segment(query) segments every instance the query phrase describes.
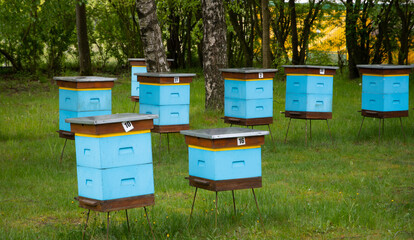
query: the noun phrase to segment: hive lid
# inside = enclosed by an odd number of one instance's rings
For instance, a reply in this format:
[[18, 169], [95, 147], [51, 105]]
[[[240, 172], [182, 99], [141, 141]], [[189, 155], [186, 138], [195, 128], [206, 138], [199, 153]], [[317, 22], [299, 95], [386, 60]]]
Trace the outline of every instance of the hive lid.
[[[146, 61], [146, 59], [144, 58], [128, 58], [128, 62], [135, 61]], [[175, 60], [173, 59], [167, 59], [168, 62], [172, 62]]]
[[113, 123], [132, 121], [136, 121], [152, 119], [158, 118], [158, 115], [150, 114], [125, 113], [124, 113], [119, 114], [105, 115], [97, 116], [85, 117], [75, 118], [71, 118], [65, 119], [65, 122], [77, 124], [93, 125], [97, 125]]
[[91, 76], [65, 76], [67, 77], [61, 76], [56, 76], [58, 77], [53, 77], [54, 80], [72, 82], [100, 82], [111, 81], [115, 81], [118, 79], [116, 78], [107, 77]]
[[228, 128], [222, 128], [208, 129], [188, 130], [184, 130], [179, 132], [184, 135], [209, 139], [217, 139], [232, 138], [241, 137], [262, 136], [267, 135], [270, 133], [268, 131], [264, 131], [245, 128], [230, 127]]
[[218, 69], [222, 72], [239, 73], [246, 73], [244, 74], [251, 73], [258, 73], [273, 72], [277, 72], [278, 70], [279, 69], [274, 69], [256, 68], [228, 68], [224, 69]]
[[146, 59], [144, 58], [128, 58], [128, 62], [135, 61], [146, 61]]
[[361, 64], [356, 66], [359, 68], [372, 69], [409, 69], [414, 68], [414, 64], [410, 65], [401, 65], [383, 64]]
[[323, 66], [307, 65], [282, 65], [282, 67], [287, 68], [302, 68], [319, 69], [335, 69], [333, 70], [339, 69], [339, 67], [331, 66]]
[[138, 76], [149, 77], [193, 77], [197, 75], [193, 73], [180, 73], [162, 72], [151, 72], [149, 73], [135, 73], [134, 75]]

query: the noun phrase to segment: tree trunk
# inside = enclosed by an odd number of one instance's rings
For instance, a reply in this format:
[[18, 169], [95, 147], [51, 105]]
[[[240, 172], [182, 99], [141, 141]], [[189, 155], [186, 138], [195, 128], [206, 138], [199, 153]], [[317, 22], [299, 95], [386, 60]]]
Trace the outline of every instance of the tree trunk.
[[205, 80], [205, 106], [206, 110], [222, 110], [224, 106], [224, 82], [218, 69], [227, 67], [227, 58], [226, 51], [227, 53], [226, 35], [227, 31], [226, 26], [223, 2], [222, 0], [202, 0], [203, 31], [204, 38], [203, 39], [203, 69]]
[[292, 64], [294, 65], [298, 65], [299, 63], [298, 38], [298, 34], [296, 21], [296, 17], [295, 0], [289, 0], [289, 6], [291, 25], [292, 45]]
[[78, 43], [79, 59], [80, 75], [83, 76], [92, 75], [92, 70], [90, 52], [88, 38], [87, 34], [86, 11], [86, 4], [80, 0], [77, 1], [76, 8], [76, 19], [77, 37]]
[[356, 33], [358, 14], [358, 9], [355, 13], [354, 11], [354, 7], [353, 2], [352, 0], [347, 0], [345, 5], [346, 7], [346, 46], [348, 53], [348, 57], [349, 55], [348, 61], [349, 75], [350, 79], [354, 79], [359, 77], [359, 72], [356, 66], [357, 65], [357, 61], [355, 51], [357, 51], [358, 47], [357, 46], [357, 31]]
[[262, 10], [263, 33], [262, 42], [263, 63], [263, 68], [270, 68], [272, 63], [271, 61], [270, 40], [270, 17], [269, 4], [269, 0], [261, 0]]
[[401, 0], [396, 0], [395, 3], [398, 15], [400, 18], [402, 27], [401, 28], [399, 37], [400, 45], [400, 46], [398, 54], [398, 64], [402, 65], [408, 63], [408, 56], [410, 41], [410, 36], [414, 35], [411, 32], [413, 31], [414, 25], [414, 11], [410, 11], [410, 7], [412, 8], [413, 7], [413, 3], [408, 0], [405, 1]]
[[137, 5], [137, 9], [139, 20], [140, 29], [143, 46], [146, 59], [147, 71], [150, 72], [169, 72], [170, 70], [169, 65], [168, 67], [167, 59], [162, 39], [161, 31], [159, 26], [158, 19], [156, 13], [156, 5], [155, 0], [136, 0]]

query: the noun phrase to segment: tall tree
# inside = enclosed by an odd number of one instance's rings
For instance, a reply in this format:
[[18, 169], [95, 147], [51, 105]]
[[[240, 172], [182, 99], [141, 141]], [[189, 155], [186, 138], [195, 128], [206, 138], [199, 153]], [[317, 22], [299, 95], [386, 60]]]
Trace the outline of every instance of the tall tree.
[[284, 0], [274, 0], [274, 14], [272, 14], [275, 18], [271, 20], [272, 27], [276, 41], [277, 48], [275, 50], [277, 60], [287, 63], [289, 59], [288, 58], [287, 50], [285, 44], [288, 38], [290, 31], [290, 15], [288, 11], [288, 7]]
[[297, 18], [295, 0], [289, 0], [289, 7], [291, 24], [292, 46], [292, 64], [296, 65], [300, 65], [305, 63], [306, 54], [308, 50], [308, 45], [311, 31], [311, 27], [313, 26], [315, 20], [318, 16], [322, 8], [324, 0], [309, 0], [308, 12], [302, 23], [300, 24], [301, 28], [301, 33], [299, 37], [297, 22]]
[[396, 9], [401, 21], [401, 25], [399, 37], [400, 46], [398, 54], [398, 64], [408, 64], [408, 54], [410, 46], [410, 42], [412, 44], [414, 36], [414, 2], [411, 0], [396, 0], [395, 3]]
[[204, 33], [203, 44], [203, 69], [205, 80], [205, 99], [206, 97], [205, 106], [206, 110], [222, 110], [224, 106], [224, 82], [218, 69], [227, 67], [227, 55], [226, 35], [227, 31], [224, 11], [223, 0], [202, 0], [202, 12]]
[[148, 72], [169, 72], [170, 69], [167, 62], [167, 58], [162, 40], [161, 30], [159, 25], [157, 16], [156, 11], [156, 5], [155, 0], [136, 0], [137, 9], [138, 13], [141, 36], [145, 55], [147, 68]]
[[77, 33], [78, 45], [79, 59], [80, 75], [83, 76], [92, 75], [92, 68], [90, 52], [89, 45], [87, 30], [86, 11], [86, 0], [78, 0], [76, 6], [76, 23]]
[[[375, 23], [377, 29], [376, 33], [376, 37], [375, 41], [373, 45], [373, 56], [372, 63], [376, 64], [380, 64], [385, 61], [386, 54], [390, 52], [390, 49], [387, 49], [390, 47], [389, 40], [388, 36], [390, 35], [390, 28], [392, 17], [393, 17], [391, 13], [392, 8], [394, 0], [386, 0], [382, 2]], [[392, 62], [392, 54], [389, 54], [389, 60], [391, 57], [390, 65]]]
[[271, 55], [270, 42], [270, 15], [269, 4], [269, 0], [261, 0], [262, 12], [262, 48], [263, 64], [263, 68], [270, 68], [272, 63]]
[[373, 9], [374, 5], [373, 0], [340, 0], [345, 5], [346, 9], [346, 24], [345, 28], [346, 40], [346, 45], [348, 53], [348, 61], [349, 77], [352, 79], [359, 77], [359, 72], [356, 66], [358, 64], [369, 64], [370, 48], [370, 34], [372, 31], [372, 23], [369, 17], [369, 12]]

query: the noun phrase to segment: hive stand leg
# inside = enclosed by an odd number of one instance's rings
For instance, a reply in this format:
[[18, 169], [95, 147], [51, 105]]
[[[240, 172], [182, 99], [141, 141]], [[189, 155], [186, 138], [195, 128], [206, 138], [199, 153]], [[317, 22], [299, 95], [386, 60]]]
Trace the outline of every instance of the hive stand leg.
[[381, 119], [379, 119], [379, 133], [378, 140], [380, 143], [381, 133]]
[[84, 239], [85, 234], [89, 218], [90, 213], [90, 209], [88, 209], [87, 216], [84, 228], [82, 234], [82, 240]]
[[66, 137], [65, 142], [61, 153], [60, 160], [59, 164], [62, 164], [62, 161], [64, 152], [67, 142], [68, 139]]
[[230, 127], [232, 127], [232, 125], [234, 124], [230, 123]]
[[385, 118], [383, 118], [382, 121], [382, 132], [384, 136], [385, 133]]
[[169, 133], [167, 133], [167, 143], [168, 149], [168, 153], [170, 153], [169, 139]]
[[274, 141], [270, 127], [270, 124], [267, 125], [268, 127], [271, 138], [273, 145], [274, 143]]
[[159, 139], [159, 160], [161, 163], [161, 142], [162, 144], [161, 140], [161, 136], [162, 136], [160, 132], [159, 134], [160, 138]]
[[328, 128], [328, 132], [331, 139], [332, 145], [333, 143], [333, 139], [331, 134], [330, 129], [328, 122], [328, 119], [326, 119], [327, 126]]
[[135, 100], [133, 109], [132, 113], [133, 112], [134, 114], [136, 105], [137, 102]]
[[266, 233], [264, 226], [263, 220], [261, 214], [258, 203], [256, 197], [254, 190], [254, 188], [252, 188], [252, 192], [255, 200], [256, 205], [259, 215], [260, 220], [264, 233]]
[[404, 131], [402, 122], [402, 118], [400, 116], [400, 124], [402, 132], [404, 137], [404, 141], [406, 141], [406, 136]]
[[310, 118], [310, 140], [312, 140], [312, 125], [311, 122], [312, 124], [311, 120], [312, 121]]
[[362, 127], [364, 122], [365, 117], [364, 115], [360, 126], [360, 127], [357, 138], [359, 138]]
[[233, 203], [234, 211], [235, 216], [237, 216], [236, 207], [235, 201], [234, 190], [232, 190]]
[[306, 136], [305, 141], [306, 146], [308, 146], [308, 140], [307, 142], [308, 138], [308, 134], [307, 129], [308, 131], [307, 126], [307, 119], [305, 119], [305, 132]]
[[130, 232], [130, 227], [129, 222], [127, 209], [125, 209], [126, 219], [127, 220], [128, 232]]
[[108, 212], [107, 215], [107, 235], [106, 239], [108, 240], [109, 238], [109, 226], [110, 222], [109, 217], [110, 212]]
[[215, 214], [215, 228], [217, 228], [217, 221], [218, 209], [217, 205], [218, 197], [218, 193], [216, 190], [216, 194], [215, 207], [215, 211], [216, 209]]
[[154, 240], [155, 240], [155, 236], [152, 229], [150, 221], [148, 215], [147, 211], [145, 206], [143, 207], [145, 212], [145, 213], [147, 220], [147, 221], [149, 225], [150, 230]]
[[286, 143], [287, 138], [290, 125], [291, 121], [292, 118], [289, 118], [289, 121], [287, 131], [285, 137], [284, 143]]
[[189, 223], [190, 224], [193, 211], [194, 206], [197, 193], [198, 188], [196, 187], [194, 196], [191, 210], [190, 214]]

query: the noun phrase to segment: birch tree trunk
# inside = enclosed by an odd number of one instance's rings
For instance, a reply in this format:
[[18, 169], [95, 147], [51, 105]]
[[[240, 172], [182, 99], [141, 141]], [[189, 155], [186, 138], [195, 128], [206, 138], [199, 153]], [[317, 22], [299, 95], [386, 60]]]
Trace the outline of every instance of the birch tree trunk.
[[224, 83], [219, 68], [227, 68], [227, 52], [226, 35], [227, 31], [226, 26], [223, 0], [202, 0], [203, 33], [203, 69], [205, 80], [205, 106], [206, 110], [223, 110], [224, 104]]
[[139, 20], [140, 29], [146, 61], [147, 71], [150, 72], [169, 72], [170, 70], [167, 62], [167, 58], [162, 40], [161, 30], [160, 29], [156, 12], [156, 5], [155, 0], [136, 0], [137, 9]]
[[270, 68], [272, 63], [271, 57], [270, 44], [270, 15], [269, 4], [269, 0], [261, 0], [262, 10], [263, 34], [262, 39], [262, 43], [263, 63], [263, 68]]
[[85, 76], [92, 75], [92, 69], [90, 53], [89, 44], [87, 33], [86, 12], [86, 1], [78, 0], [76, 6], [76, 21], [77, 35], [78, 45], [79, 59], [80, 75]]

